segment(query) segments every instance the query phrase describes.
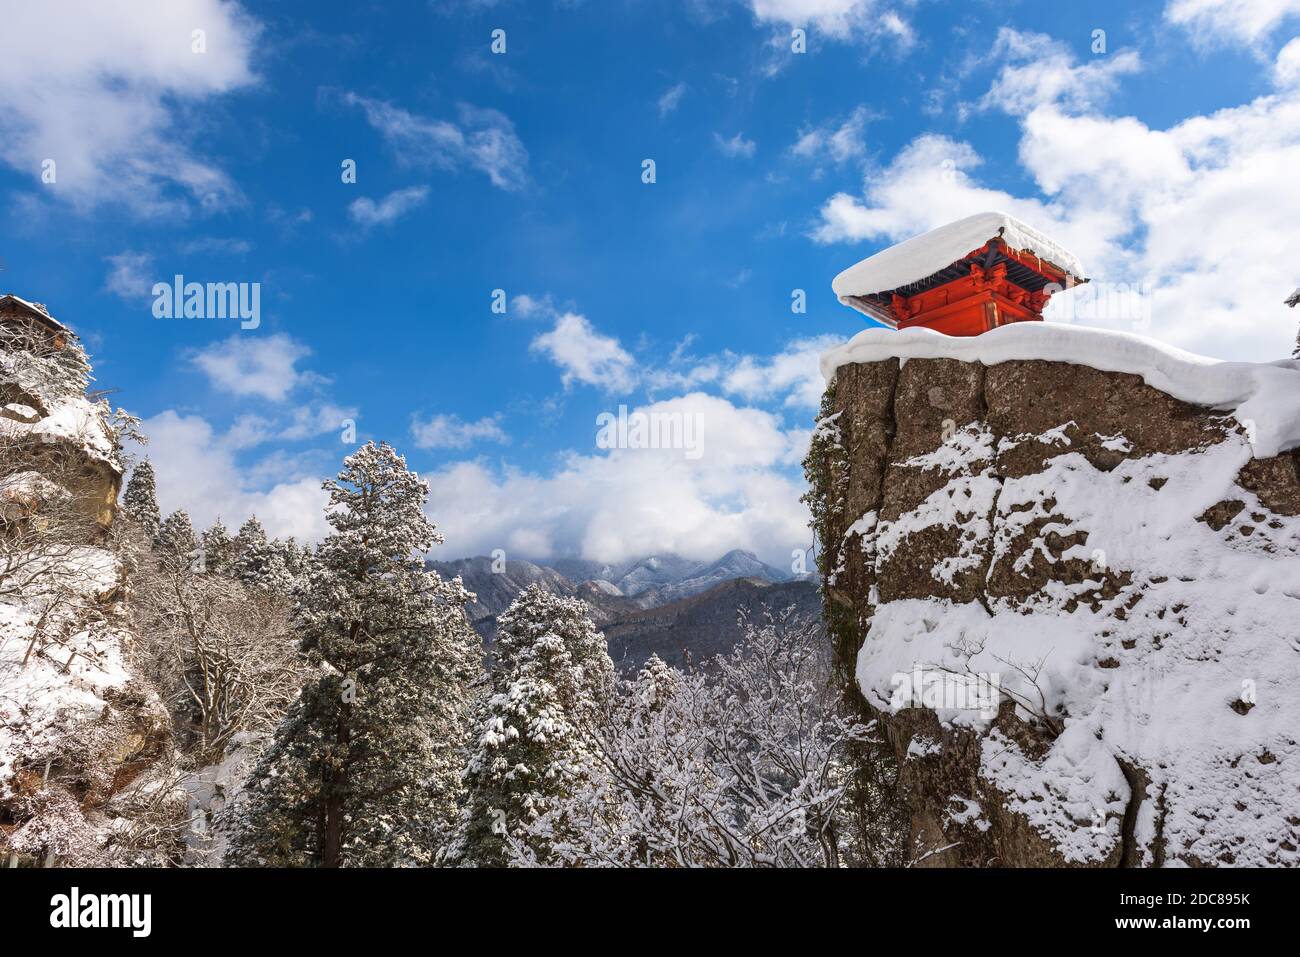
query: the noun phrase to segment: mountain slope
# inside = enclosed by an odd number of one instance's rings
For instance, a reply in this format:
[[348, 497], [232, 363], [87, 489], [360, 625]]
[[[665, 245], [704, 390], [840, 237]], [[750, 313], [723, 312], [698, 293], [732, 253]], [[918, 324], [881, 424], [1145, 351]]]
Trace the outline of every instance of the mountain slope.
[[495, 634], [495, 619], [524, 588], [536, 583], [554, 594], [579, 597], [588, 602], [593, 620], [599, 627], [640, 610], [663, 606], [706, 591], [722, 583], [743, 577], [768, 582], [788, 581], [791, 576], [765, 563], [751, 553], [735, 549], [713, 562], [700, 562], [669, 554], [649, 556], [637, 561], [614, 565], [577, 559], [557, 559], [549, 566], [522, 560], [497, 561], [485, 556], [447, 561], [431, 561], [426, 565], [447, 579], [459, 575], [478, 600], [468, 608], [475, 629], [489, 641]]
[[635, 672], [653, 653], [671, 665], [699, 664], [716, 655], [729, 653], [744, 636], [739, 621], [741, 613], [758, 622], [766, 611], [778, 614], [792, 607], [798, 615], [809, 618], [822, 628], [820, 599], [816, 582], [806, 580], [774, 583], [754, 578], [740, 578], [721, 583], [706, 591], [654, 608], [637, 611], [603, 625], [611, 656], [618, 668], [626, 673]]
[[675, 581], [668, 582], [656, 590], [660, 602], [672, 601], [705, 591], [723, 582], [743, 578], [757, 579], [769, 582], [778, 582], [790, 580], [792, 576], [763, 562], [751, 553], [739, 550], [732, 550], [714, 562], [691, 570]]

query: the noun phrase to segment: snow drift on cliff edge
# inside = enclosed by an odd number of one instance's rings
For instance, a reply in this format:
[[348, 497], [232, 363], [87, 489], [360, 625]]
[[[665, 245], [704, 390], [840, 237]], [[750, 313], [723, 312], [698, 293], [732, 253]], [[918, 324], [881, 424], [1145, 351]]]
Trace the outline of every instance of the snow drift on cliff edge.
[[890, 358], [949, 358], [992, 365], [1007, 361], [1036, 359], [1086, 365], [1098, 370], [1135, 374], [1151, 386], [1185, 402], [1229, 412], [1248, 430], [1256, 457], [1267, 458], [1300, 445], [1300, 360], [1281, 360], [1271, 363], [1231, 362], [1195, 355], [1138, 335], [1044, 322], [1023, 322], [1004, 326], [974, 337], [951, 337], [923, 328], [895, 331], [870, 328], [822, 356], [821, 371], [828, 382], [841, 364], [879, 361]]
[[[910, 534], [935, 525], [977, 530], [991, 541], [991, 568], [1052, 554], [1042, 540], [1052, 533], [1067, 541], [1082, 531], [1087, 539], [1055, 559], [1079, 558], [1132, 574], [1131, 586], [1096, 610], [1070, 597], [1101, 582], [1055, 583], [1030, 610], [1005, 602], [958, 604], [939, 599], [908, 599], [876, 604], [857, 664], [858, 685], [874, 707], [897, 711], [897, 676], [914, 670], [997, 675], [1003, 692], [1063, 719], [1061, 732], [1037, 760], [995, 730], [977, 710], [936, 709], [940, 720], [982, 732], [980, 776], [1072, 862], [1101, 861], [1116, 845], [1130, 789], [1118, 762], [1139, 768], [1151, 778], [1135, 830], [1145, 863], [1152, 863], [1158, 825], [1167, 863], [1300, 864], [1294, 825], [1300, 808], [1300, 517], [1275, 514], [1235, 481], [1244, 464], [1300, 445], [1300, 362], [1257, 364], [1221, 362], [1190, 355], [1135, 336], [1035, 323], [1006, 327], [975, 338], [950, 338], [927, 331], [866, 331], [822, 359], [828, 377], [844, 363], [939, 357], [994, 364], [1015, 359], [1044, 359], [1139, 375], [1150, 385], [1185, 401], [1229, 412], [1244, 425], [1224, 440], [1178, 454], [1126, 458], [1109, 472], [1092, 467], [1060, 428], [1039, 436], [994, 437], [983, 422], [969, 423], [937, 451], [899, 464], [942, 471], [955, 481], [890, 523], [869, 512], [852, 525], [870, 556], [906, 547]], [[1030, 475], [1002, 478], [993, 469], [998, 451], [1034, 439], [1068, 448]], [[1224, 499], [1244, 502], [1240, 521], [1216, 529], [1198, 517]], [[1039, 520], [1048, 520], [1026, 549], [1020, 535]], [[939, 581], [952, 570], [936, 566], [930, 573]]]

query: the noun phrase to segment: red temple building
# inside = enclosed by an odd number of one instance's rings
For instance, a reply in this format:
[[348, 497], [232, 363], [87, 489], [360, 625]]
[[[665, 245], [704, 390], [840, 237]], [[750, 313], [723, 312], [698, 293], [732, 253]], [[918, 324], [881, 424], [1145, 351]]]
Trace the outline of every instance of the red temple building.
[[1005, 213], [991, 212], [971, 216], [900, 243], [848, 268], [834, 279], [833, 288], [840, 301], [889, 327], [901, 330], [922, 326], [950, 336], [973, 336], [1012, 322], [1042, 320], [1042, 313], [1052, 294], [1084, 282], [1082, 265], [1073, 255], [1047, 237]]

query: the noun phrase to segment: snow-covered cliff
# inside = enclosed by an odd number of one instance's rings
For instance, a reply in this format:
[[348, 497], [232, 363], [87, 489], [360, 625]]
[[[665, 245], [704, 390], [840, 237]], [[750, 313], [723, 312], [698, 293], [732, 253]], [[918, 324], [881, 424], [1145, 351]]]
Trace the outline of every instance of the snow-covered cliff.
[[963, 340], [927, 332], [867, 331], [823, 359], [829, 389], [807, 468], [815, 488], [827, 610], [852, 697], [882, 719], [909, 803], [915, 854], [933, 865], [1300, 864], [1300, 480], [1300, 362], [1225, 363], [1181, 353], [1140, 337], [1028, 322]]
[[166, 787], [141, 775], [171, 748], [171, 721], [157, 694], [132, 674], [128, 661], [131, 636], [121, 606], [126, 591], [123, 564], [105, 540], [114, 512], [122, 469], [117, 438], [104, 404], [86, 398], [91, 366], [73, 334], [37, 304], [0, 296], [0, 862], [7, 865], [136, 863], [149, 861], [121, 855], [120, 831], [139, 815], [140, 806], [171, 799]]

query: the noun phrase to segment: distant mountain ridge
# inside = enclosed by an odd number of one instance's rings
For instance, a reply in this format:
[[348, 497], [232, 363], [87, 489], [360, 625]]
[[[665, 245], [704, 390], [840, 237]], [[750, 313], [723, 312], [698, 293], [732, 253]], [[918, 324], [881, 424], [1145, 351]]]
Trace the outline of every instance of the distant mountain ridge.
[[722, 582], [703, 592], [662, 605], [634, 612], [603, 625], [611, 657], [623, 673], [634, 673], [653, 653], [673, 666], [701, 665], [716, 655], [727, 655], [744, 637], [741, 614], [757, 624], [767, 611], [777, 616], [791, 608], [797, 617], [822, 624], [821, 596], [816, 581], [805, 579], [772, 582], [758, 578], [737, 578]]
[[816, 597], [816, 584], [767, 564], [750, 552], [734, 549], [713, 562], [696, 561], [672, 554], [654, 555], [616, 565], [577, 559], [558, 559], [546, 565], [523, 560], [498, 561], [484, 555], [450, 561], [430, 561], [427, 566], [446, 578], [459, 576], [477, 600], [467, 608], [472, 624], [487, 642], [495, 639], [496, 619], [523, 589], [536, 583], [551, 593], [581, 598], [588, 603], [594, 623], [608, 631], [615, 660], [626, 666], [637, 666], [655, 651], [679, 663], [686, 651], [697, 659], [731, 649], [740, 633], [735, 620], [741, 608], [753, 612], [765, 604], [777, 610], [791, 604], [812, 609], [807, 596]]

